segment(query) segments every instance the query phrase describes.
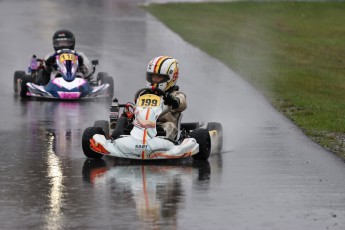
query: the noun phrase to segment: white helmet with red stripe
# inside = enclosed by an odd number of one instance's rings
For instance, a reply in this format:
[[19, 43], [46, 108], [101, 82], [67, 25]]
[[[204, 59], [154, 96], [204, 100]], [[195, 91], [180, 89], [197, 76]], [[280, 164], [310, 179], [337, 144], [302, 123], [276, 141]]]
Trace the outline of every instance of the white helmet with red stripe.
[[[172, 57], [168, 56], [160, 56], [152, 59], [149, 63], [147, 67], [147, 75], [146, 73], [147, 85], [148, 87], [154, 86], [159, 88], [164, 91], [167, 91], [176, 85], [179, 73], [178, 65], [178, 61]], [[163, 77], [163, 80], [158, 83], [154, 84], [152, 80], [153, 75], [157, 75]]]

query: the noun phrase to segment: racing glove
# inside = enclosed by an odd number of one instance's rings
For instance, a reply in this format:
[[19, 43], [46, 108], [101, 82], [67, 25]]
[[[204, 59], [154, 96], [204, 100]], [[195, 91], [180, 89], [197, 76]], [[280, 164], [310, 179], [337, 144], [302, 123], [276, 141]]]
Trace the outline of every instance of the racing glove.
[[167, 94], [164, 98], [165, 104], [168, 105], [172, 106], [172, 109], [176, 109], [180, 106], [180, 102], [179, 98], [176, 97], [170, 94]]

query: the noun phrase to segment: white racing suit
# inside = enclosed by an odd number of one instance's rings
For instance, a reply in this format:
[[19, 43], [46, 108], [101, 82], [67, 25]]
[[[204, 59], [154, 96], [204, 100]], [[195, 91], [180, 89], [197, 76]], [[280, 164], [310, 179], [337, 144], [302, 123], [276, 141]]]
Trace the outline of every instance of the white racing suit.
[[183, 111], [187, 108], [186, 95], [183, 93], [179, 91], [175, 91], [171, 92], [172, 97], [173, 96], [179, 98], [180, 102], [180, 104], [178, 108], [172, 110], [168, 113], [164, 115], [158, 120], [157, 124], [161, 125], [164, 130], [166, 133], [166, 137], [173, 139], [176, 137], [178, 131], [177, 126], [178, 121], [182, 111]]

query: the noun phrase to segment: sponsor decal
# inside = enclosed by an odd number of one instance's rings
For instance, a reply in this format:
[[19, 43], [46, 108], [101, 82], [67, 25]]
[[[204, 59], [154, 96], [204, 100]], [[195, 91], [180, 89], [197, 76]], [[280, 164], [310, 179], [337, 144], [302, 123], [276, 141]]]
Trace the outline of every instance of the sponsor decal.
[[209, 132], [210, 136], [216, 136], [217, 135], [217, 131], [216, 130], [212, 130], [210, 131]]
[[115, 119], [119, 117], [119, 113], [117, 112], [110, 112], [110, 119]]
[[144, 144], [140, 144], [142, 145], [135, 145], [135, 149], [147, 149], [148, 147], [148, 145]]

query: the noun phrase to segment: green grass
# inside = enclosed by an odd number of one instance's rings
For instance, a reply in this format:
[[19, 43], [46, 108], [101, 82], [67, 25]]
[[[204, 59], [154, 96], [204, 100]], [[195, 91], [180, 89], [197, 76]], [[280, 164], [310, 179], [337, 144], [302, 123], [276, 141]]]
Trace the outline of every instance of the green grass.
[[227, 3], [195, 3], [155, 4], [144, 7], [151, 13], [188, 42], [200, 48], [212, 56], [220, 60], [259, 89], [274, 106], [288, 117], [306, 133], [309, 137], [345, 160], [345, 22], [345, 2], [229, 2]]

